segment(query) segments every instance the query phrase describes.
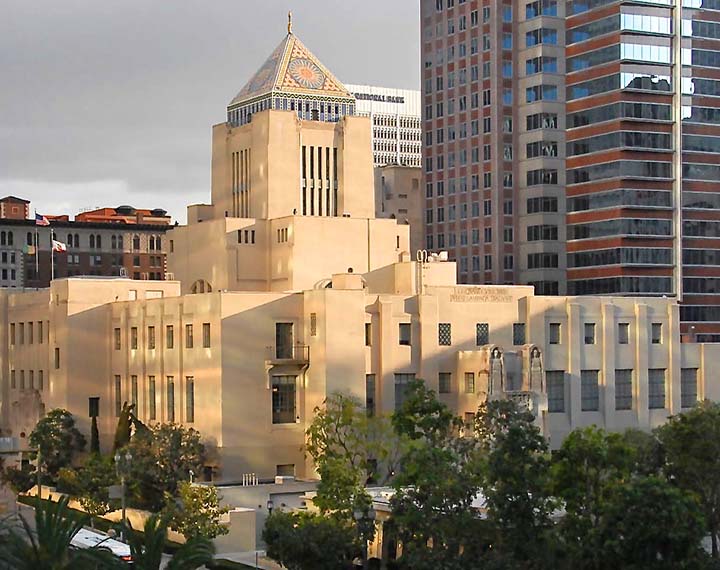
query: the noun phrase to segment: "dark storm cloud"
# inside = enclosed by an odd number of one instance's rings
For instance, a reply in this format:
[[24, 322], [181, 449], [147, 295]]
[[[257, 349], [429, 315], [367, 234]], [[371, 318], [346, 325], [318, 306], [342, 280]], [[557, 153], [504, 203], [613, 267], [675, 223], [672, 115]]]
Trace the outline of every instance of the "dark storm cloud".
[[[209, 198], [210, 126], [223, 120], [225, 106], [285, 35], [287, 9], [294, 12], [294, 32], [344, 82], [418, 88], [418, 2], [414, 0], [302, 0], [288, 3], [268, 0], [62, 0], [4, 0], [0, 20], [0, 194], [25, 191], [38, 209], [54, 213], [62, 203], [72, 209], [130, 201], [139, 206], [163, 206], [182, 218], [185, 203]], [[61, 200], [54, 196], [55, 190], [65, 192]]]

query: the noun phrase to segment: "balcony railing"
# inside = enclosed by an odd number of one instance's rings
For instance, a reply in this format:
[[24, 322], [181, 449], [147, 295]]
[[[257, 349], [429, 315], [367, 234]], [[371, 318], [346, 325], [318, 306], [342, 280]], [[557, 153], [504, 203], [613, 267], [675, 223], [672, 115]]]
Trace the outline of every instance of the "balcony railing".
[[280, 345], [270, 346], [266, 348], [266, 360], [273, 364], [309, 364], [310, 347], [306, 345], [294, 344], [296, 345]]

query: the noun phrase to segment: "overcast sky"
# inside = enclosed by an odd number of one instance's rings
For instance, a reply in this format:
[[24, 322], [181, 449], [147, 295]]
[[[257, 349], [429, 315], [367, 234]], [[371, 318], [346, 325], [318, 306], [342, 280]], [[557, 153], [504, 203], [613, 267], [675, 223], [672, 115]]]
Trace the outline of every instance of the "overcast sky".
[[419, 83], [419, 4], [418, 0], [83, 0], [2, 0], [0, 23], [0, 196], [12, 194], [29, 199], [41, 214], [75, 213], [82, 209], [128, 203], [137, 207], [162, 207], [184, 222], [186, 204], [210, 200], [210, 125], [223, 121], [227, 104], [285, 36], [287, 11], [292, 8], [295, 34], [343, 82], [416, 89]]

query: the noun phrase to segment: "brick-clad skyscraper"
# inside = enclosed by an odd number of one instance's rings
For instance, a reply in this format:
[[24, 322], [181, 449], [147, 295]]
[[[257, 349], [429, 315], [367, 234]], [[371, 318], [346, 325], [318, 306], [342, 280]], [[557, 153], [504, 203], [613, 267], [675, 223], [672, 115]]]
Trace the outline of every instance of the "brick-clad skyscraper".
[[[720, 3], [686, 0], [681, 14], [667, 2], [613, 3], [595, 0], [578, 0], [568, 3], [567, 34], [567, 130], [568, 289], [570, 294], [678, 295], [685, 302], [680, 315], [689, 338], [720, 341], [720, 200], [717, 183], [720, 178], [720, 41]], [[675, 152], [682, 144], [682, 154]]]
[[421, 0], [424, 167], [426, 183], [426, 245], [429, 250], [448, 250], [452, 259], [456, 259], [461, 283], [532, 283], [540, 294], [564, 293], [564, 167], [563, 6], [553, 0], [539, 0], [518, 6], [510, 2], [467, 0]]

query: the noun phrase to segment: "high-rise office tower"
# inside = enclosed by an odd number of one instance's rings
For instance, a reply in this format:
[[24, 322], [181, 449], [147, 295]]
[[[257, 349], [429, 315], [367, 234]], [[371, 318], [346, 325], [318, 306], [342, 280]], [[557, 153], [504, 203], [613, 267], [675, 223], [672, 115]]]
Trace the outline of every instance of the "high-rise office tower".
[[674, 7], [670, 1], [619, 2], [577, 0], [568, 3], [567, 28], [567, 156], [568, 288], [570, 294], [677, 295], [683, 302], [680, 315], [688, 340], [720, 341], [720, 196], [717, 185], [720, 178], [720, 46], [720, 2], [684, 0], [682, 8]]
[[422, 68], [424, 148], [426, 247], [431, 250], [446, 250], [457, 263], [461, 283], [527, 283], [535, 285], [537, 294], [565, 293], [564, 220], [564, 5], [554, 0], [539, 0], [520, 5], [504, 0], [483, 3], [476, 0], [421, 0]]

